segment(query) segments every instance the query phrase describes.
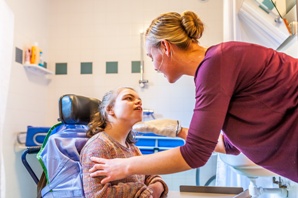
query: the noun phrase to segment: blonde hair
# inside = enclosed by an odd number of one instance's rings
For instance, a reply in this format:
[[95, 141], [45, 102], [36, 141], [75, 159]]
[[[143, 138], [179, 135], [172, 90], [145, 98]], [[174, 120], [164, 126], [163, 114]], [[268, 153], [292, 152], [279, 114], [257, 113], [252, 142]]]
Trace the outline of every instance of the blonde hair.
[[[113, 107], [115, 103], [115, 101], [120, 92], [126, 89], [129, 89], [135, 91], [133, 88], [127, 87], [120, 87], [120, 88], [107, 92], [103, 97], [101, 102], [98, 108], [98, 112], [97, 112], [93, 115], [90, 123], [89, 124], [89, 128], [87, 132], [86, 133], [87, 137], [91, 137], [96, 134], [103, 131], [106, 127], [108, 123], [109, 122], [107, 113], [106, 112], [107, 108]], [[132, 132], [130, 132], [126, 140], [129, 143], [135, 143]]]
[[186, 11], [181, 14], [175, 12], [171, 12], [165, 13], [159, 16], [151, 22], [151, 24], [147, 30], [145, 35], [148, 42], [155, 47], [159, 47], [162, 40], [166, 40], [182, 49], [188, 49], [189, 45], [193, 42], [198, 43], [198, 39], [202, 36], [204, 29], [204, 24], [200, 19], [194, 12], [190, 11]]

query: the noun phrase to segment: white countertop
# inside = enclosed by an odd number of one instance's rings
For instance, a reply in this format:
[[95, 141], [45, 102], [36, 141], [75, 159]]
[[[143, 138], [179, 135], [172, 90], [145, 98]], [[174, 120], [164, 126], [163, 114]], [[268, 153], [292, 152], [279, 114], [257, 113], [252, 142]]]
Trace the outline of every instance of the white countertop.
[[237, 195], [233, 194], [223, 194], [207, 193], [198, 193], [188, 192], [184, 192], [170, 191], [168, 194], [168, 198], [200, 198], [198, 197], [205, 198], [211, 197], [214, 198], [232, 198]]

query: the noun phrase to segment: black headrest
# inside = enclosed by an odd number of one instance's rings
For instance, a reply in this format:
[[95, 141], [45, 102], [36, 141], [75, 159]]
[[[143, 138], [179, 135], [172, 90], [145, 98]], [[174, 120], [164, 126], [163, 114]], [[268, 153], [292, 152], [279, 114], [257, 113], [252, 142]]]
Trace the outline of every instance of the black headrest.
[[98, 111], [98, 107], [101, 101], [95, 98], [90, 98], [73, 94], [67, 94], [62, 96], [61, 96], [59, 100], [59, 120], [64, 123], [67, 124], [88, 124], [90, 121], [91, 116], [96, 112]]

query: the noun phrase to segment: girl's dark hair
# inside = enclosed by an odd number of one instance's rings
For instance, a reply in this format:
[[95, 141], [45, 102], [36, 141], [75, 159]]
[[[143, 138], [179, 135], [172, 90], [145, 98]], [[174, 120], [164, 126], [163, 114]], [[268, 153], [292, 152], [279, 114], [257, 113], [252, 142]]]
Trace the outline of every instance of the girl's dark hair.
[[[109, 122], [106, 110], [109, 107], [113, 107], [116, 99], [120, 92], [125, 89], [130, 89], [135, 91], [135, 90], [129, 87], [122, 87], [115, 90], [112, 90], [108, 92], [104, 95], [100, 104], [98, 108], [98, 112], [97, 112], [93, 115], [89, 124], [88, 123], [89, 128], [86, 134], [89, 138], [98, 133], [104, 131], [104, 130], [106, 127], [108, 122]], [[130, 131], [127, 137], [126, 142], [130, 144], [135, 142], [132, 131]]]

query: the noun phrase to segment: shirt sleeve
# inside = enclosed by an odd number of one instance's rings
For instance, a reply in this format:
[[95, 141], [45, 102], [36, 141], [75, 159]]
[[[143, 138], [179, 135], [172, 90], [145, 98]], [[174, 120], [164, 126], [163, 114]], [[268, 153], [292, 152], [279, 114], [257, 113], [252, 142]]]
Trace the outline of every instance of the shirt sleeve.
[[85, 195], [86, 198], [100, 198], [104, 197], [123, 198], [123, 197], [128, 198], [138, 197], [143, 198], [149, 198], [152, 193], [151, 189], [144, 183], [145, 177], [144, 175], [133, 175], [128, 178], [111, 182], [106, 184], [101, 184], [103, 177], [91, 178], [88, 170], [95, 164], [90, 160], [91, 156], [99, 157], [108, 159], [115, 158], [117, 154], [117, 148], [112, 146], [114, 144], [110, 144], [105, 141], [100, 139], [96, 139], [91, 143], [84, 147], [81, 153], [81, 161], [83, 172], [83, 183]]
[[[195, 76], [196, 93], [195, 100], [195, 106], [185, 145], [180, 148], [183, 157], [190, 167], [195, 168], [203, 166], [208, 160], [214, 150], [217, 143], [219, 135], [224, 123], [225, 119], [231, 96], [230, 89], [233, 89], [232, 82], [226, 80], [230, 78], [225, 78], [225, 71], [222, 71], [222, 65], [225, 60], [220, 54], [221, 53], [214, 52], [214, 48], [213, 51], [209, 53], [199, 67]], [[220, 51], [220, 47], [215, 49]]]

